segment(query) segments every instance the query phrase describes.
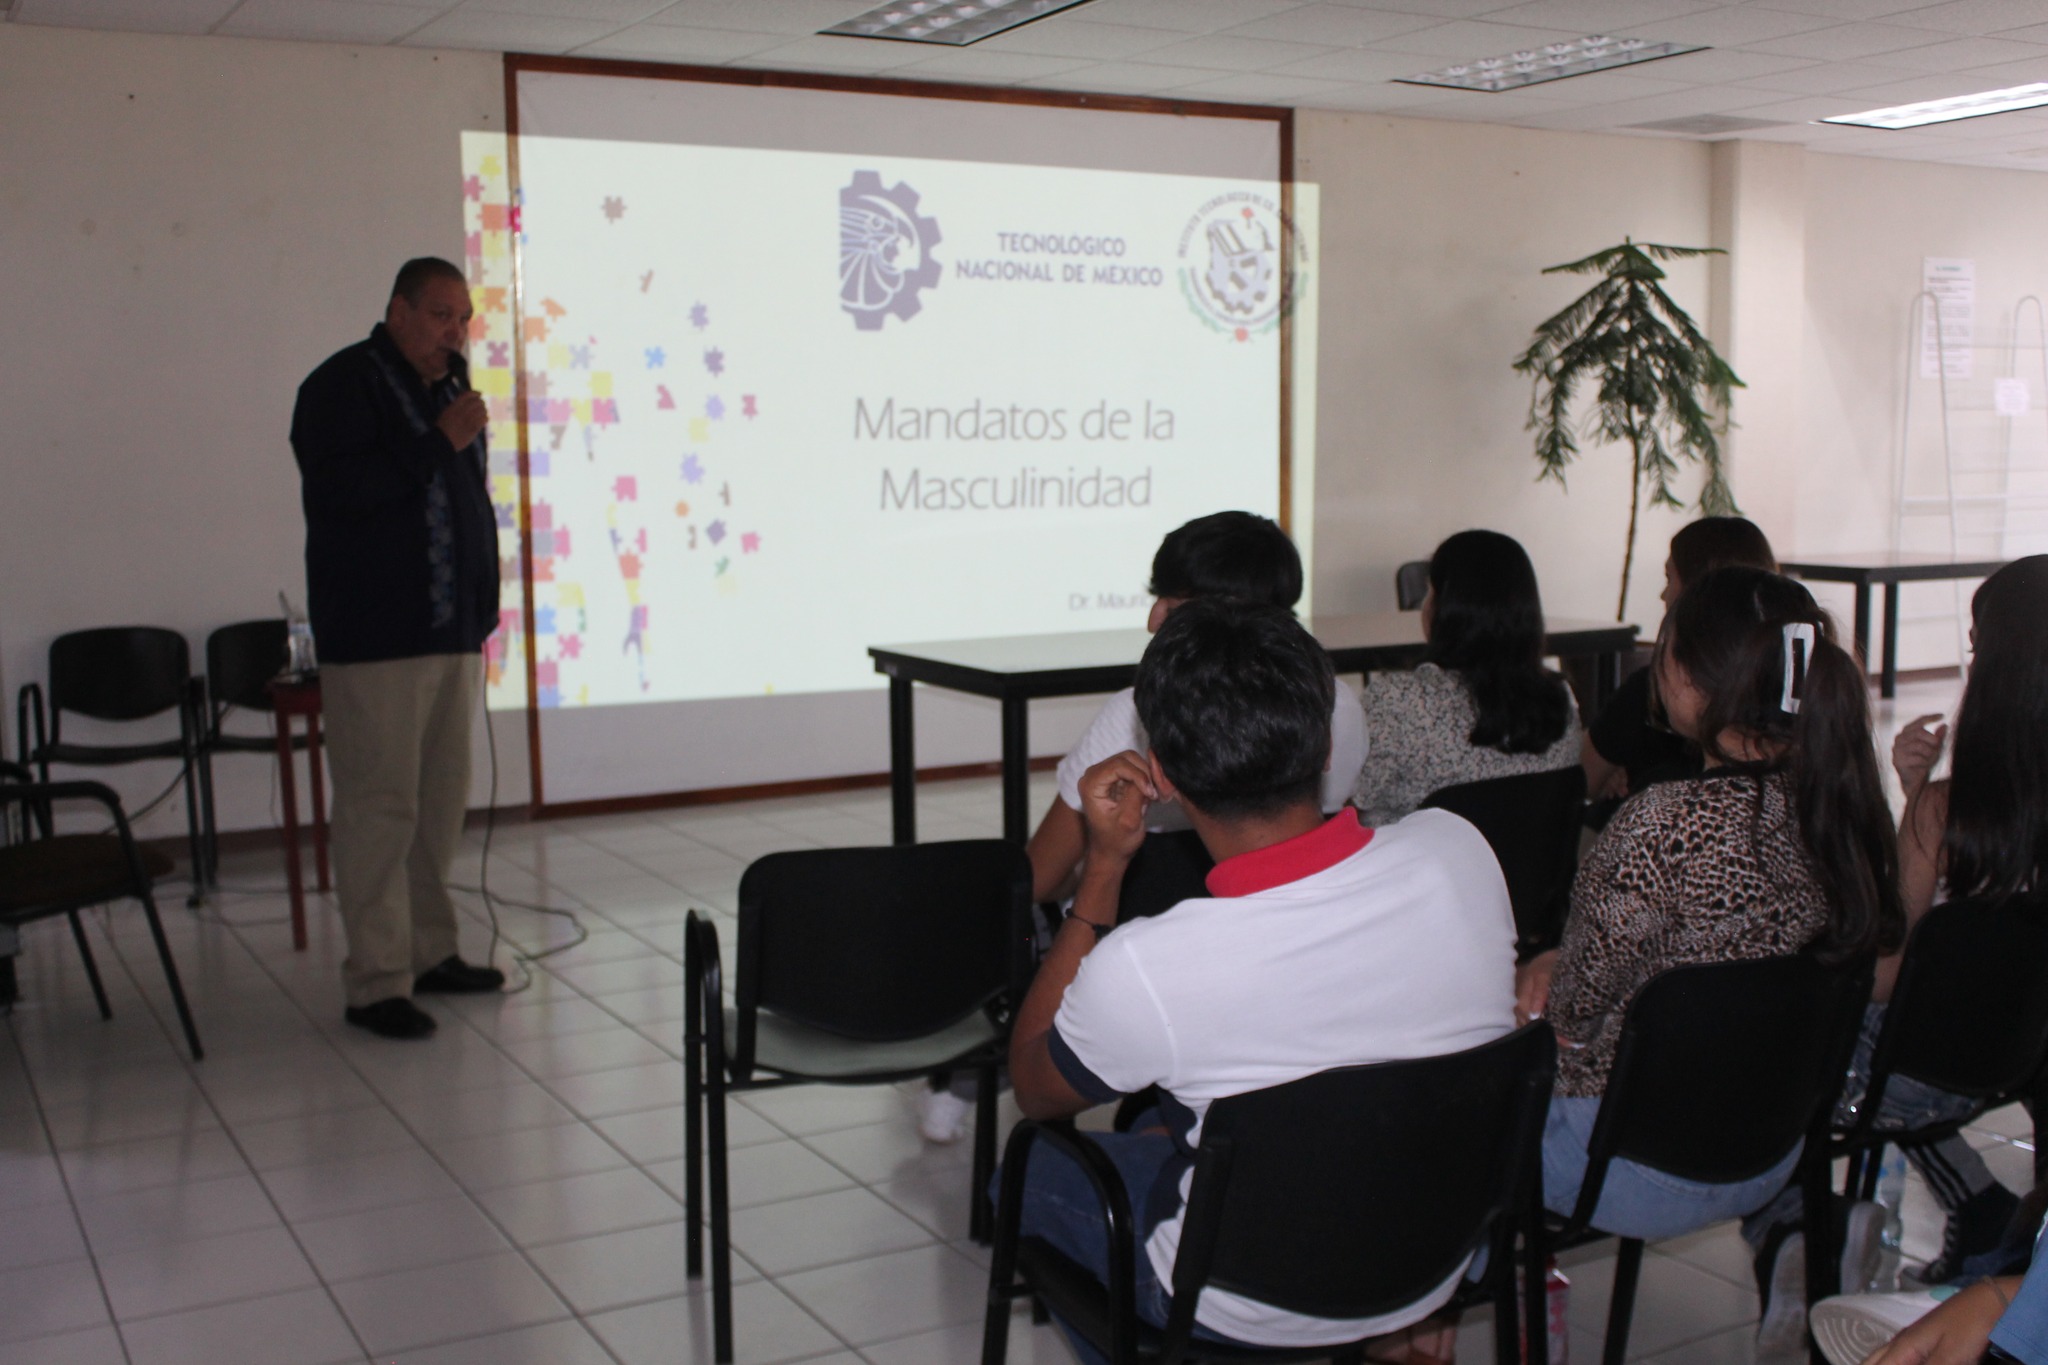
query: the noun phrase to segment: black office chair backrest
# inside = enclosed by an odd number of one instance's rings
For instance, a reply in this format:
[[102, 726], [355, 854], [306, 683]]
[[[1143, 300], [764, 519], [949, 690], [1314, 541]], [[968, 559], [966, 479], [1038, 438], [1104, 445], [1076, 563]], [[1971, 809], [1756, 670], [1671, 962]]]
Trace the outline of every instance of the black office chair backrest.
[[49, 647], [49, 699], [54, 737], [62, 713], [68, 711], [105, 721], [129, 721], [152, 716], [185, 704], [190, 673], [187, 643], [179, 632], [157, 627], [136, 626], [89, 629], [58, 636]]
[[1421, 805], [1450, 811], [1473, 823], [1491, 846], [1507, 883], [1519, 939], [1526, 943], [1545, 944], [1556, 942], [1576, 865], [1585, 792], [1584, 770], [1575, 766], [1459, 784], [1434, 791]]
[[2048, 893], [1995, 904], [1983, 899], [1958, 900], [1934, 907], [1915, 927], [1906, 946], [1900, 972], [1873, 1058], [1874, 1070], [1902, 1074], [1944, 1090], [1979, 1098], [2011, 1092], [2031, 1079], [2048, 1051]]
[[1175, 1303], [1188, 1302], [1202, 1282], [1293, 1312], [1340, 1319], [1371, 1317], [1411, 1303], [1443, 1282], [1485, 1241], [1496, 1218], [1512, 1213], [1514, 1194], [1531, 1171], [1553, 1077], [1555, 1048], [1548, 1025], [1538, 1022], [1486, 1044], [1449, 1055], [1332, 1070], [1279, 1086], [1219, 1100], [1207, 1109], [1174, 1275]]
[[1429, 561], [1412, 561], [1401, 564], [1397, 569], [1395, 583], [1398, 608], [1403, 611], [1411, 611], [1419, 609], [1427, 594], [1429, 583]]
[[222, 708], [231, 707], [268, 712], [274, 708], [267, 686], [286, 667], [288, 623], [282, 618], [249, 620], [221, 627], [210, 633], [206, 643], [207, 689], [216, 717]]
[[1127, 868], [1120, 887], [1118, 910], [1119, 924], [1137, 918], [1155, 916], [1188, 899], [1209, 898], [1205, 877], [1215, 864], [1197, 834], [1191, 830], [1149, 832]]
[[1755, 1178], [1775, 1166], [1806, 1136], [1818, 1112], [1834, 1105], [1870, 986], [1870, 961], [1830, 967], [1808, 953], [1797, 955], [1672, 968], [1650, 979], [1629, 1005], [1588, 1153], [1636, 1161], [1684, 1179], [1720, 1185]]
[[766, 855], [749, 865], [740, 882], [734, 1059], [740, 1070], [752, 1064], [754, 1011], [768, 1010], [796, 1022], [855, 1040], [891, 1041], [924, 1036], [966, 1018], [1024, 982], [1031, 871], [1022, 849], [1003, 840], [971, 840], [896, 846], [790, 851]]

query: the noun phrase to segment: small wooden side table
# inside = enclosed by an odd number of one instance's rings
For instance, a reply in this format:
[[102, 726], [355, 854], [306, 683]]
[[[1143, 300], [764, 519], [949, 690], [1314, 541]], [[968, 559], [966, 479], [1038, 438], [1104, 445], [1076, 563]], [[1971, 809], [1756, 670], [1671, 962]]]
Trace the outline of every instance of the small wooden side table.
[[301, 952], [308, 948], [295, 774], [292, 753], [291, 716], [304, 717], [307, 730], [306, 749], [310, 780], [314, 843], [318, 891], [330, 890], [326, 808], [320, 722], [323, 701], [317, 674], [308, 677], [280, 678], [268, 684], [274, 707], [282, 796], [283, 828], [294, 949]]

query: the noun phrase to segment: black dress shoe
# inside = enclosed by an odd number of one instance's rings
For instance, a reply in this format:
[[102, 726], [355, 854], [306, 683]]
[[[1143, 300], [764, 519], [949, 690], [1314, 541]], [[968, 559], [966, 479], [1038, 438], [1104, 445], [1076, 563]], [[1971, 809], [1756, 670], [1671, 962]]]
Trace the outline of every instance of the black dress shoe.
[[420, 1010], [406, 997], [391, 997], [364, 1007], [348, 1007], [345, 1011], [345, 1021], [381, 1037], [406, 1040], [424, 1038], [436, 1032], [437, 1024], [433, 1017]]
[[489, 993], [501, 990], [505, 982], [505, 975], [497, 969], [465, 963], [459, 956], [452, 956], [415, 978], [415, 993]]

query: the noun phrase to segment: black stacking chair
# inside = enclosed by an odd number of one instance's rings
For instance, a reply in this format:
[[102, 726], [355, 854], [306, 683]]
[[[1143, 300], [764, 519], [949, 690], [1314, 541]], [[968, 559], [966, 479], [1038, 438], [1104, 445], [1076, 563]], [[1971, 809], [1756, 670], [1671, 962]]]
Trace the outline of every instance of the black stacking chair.
[[[168, 758], [182, 765], [195, 904], [208, 876], [196, 788], [199, 732], [198, 680], [191, 676], [187, 646], [182, 634], [158, 627], [112, 627], [73, 632], [55, 638], [48, 651], [48, 691], [34, 681], [22, 686], [17, 699], [17, 731], [23, 765], [34, 768], [41, 782], [48, 784], [50, 765], [111, 766]], [[116, 745], [66, 742], [61, 735], [62, 719], [66, 711], [104, 722], [133, 722], [161, 715], [175, 710], [179, 730], [175, 737]]]
[[[1623, 1158], [1687, 1180], [1725, 1185], [1763, 1175], [1805, 1140], [1799, 1172], [1809, 1212], [1827, 1209], [1826, 1133], [1870, 989], [1873, 968], [1867, 958], [1839, 968], [1802, 955], [1673, 968], [1649, 980], [1629, 1005], [1589, 1145], [1587, 1168], [1577, 1203], [1569, 1218], [1551, 1218], [1540, 1237], [1559, 1249], [1609, 1236], [1592, 1222], [1611, 1162]], [[1602, 1359], [1608, 1365], [1624, 1361], [1644, 1246], [1642, 1239], [1621, 1237]], [[1807, 1219], [1806, 1253], [1809, 1283], [1833, 1253], [1832, 1220], [1823, 1215]]]
[[738, 962], [733, 1006], [724, 1006], [718, 935], [712, 921], [692, 911], [686, 924], [686, 1152], [688, 1160], [688, 1274], [701, 1277], [700, 1167], [708, 1138], [715, 1360], [732, 1361], [731, 1287], [725, 1113], [727, 1093], [807, 1082], [866, 1085], [918, 1078], [940, 1070], [975, 1070], [980, 1081], [969, 1190], [971, 1232], [986, 1241], [990, 1217], [986, 1193], [995, 1167], [997, 1069], [1005, 1061], [1011, 1016], [1029, 978], [1031, 870], [1022, 848], [999, 839], [880, 847], [806, 850], [768, 854], [748, 866], [739, 888]]
[[1459, 784], [1434, 791], [1421, 805], [1451, 811], [1475, 825], [1493, 849], [1508, 885], [1520, 949], [1523, 956], [1555, 946], [1561, 931], [1577, 861], [1585, 788], [1584, 770], [1577, 766]]
[[[232, 732], [224, 724], [234, 709], [269, 716], [275, 711], [267, 685], [286, 668], [288, 623], [282, 618], [247, 620], [219, 628], [209, 634], [206, 645], [206, 703], [199, 742], [203, 833], [210, 873], [219, 865], [212, 762], [215, 753], [276, 754], [274, 728], [261, 734]], [[305, 734], [292, 735], [293, 749], [305, 750], [307, 741]]]
[[[1949, 1137], [1989, 1109], [2032, 1096], [2048, 1052], [2048, 894], [2034, 894], [1998, 904], [1984, 898], [1961, 899], [1933, 907], [1913, 928], [1873, 1051], [1870, 1081], [1853, 1122], [1836, 1130], [1829, 1156], [1851, 1158], [1844, 1194], [1872, 1198], [1880, 1171], [1877, 1156], [1888, 1142], [1911, 1148]], [[1878, 1127], [1875, 1118], [1890, 1080], [1901, 1075], [1978, 1101], [1970, 1113], [1958, 1118], [1909, 1130]], [[1823, 1282], [1808, 1281], [1810, 1301], [1837, 1291], [1835, 1262], [1828, 1262]]]
[[[1140, 1321], [1133, 1302], [1135, 1258], [1144, 1254], [1129, 1197], [1103, 1149], [1065, 1124], [1021, 1123], [1006, 1146], [982, 1357], [983, 1365], [1003, 1365], [1013, 1300], [1032, 1295], [1120, 1365], [1176, 1365], [1180, 1361], [1363, 1362], [1364, 1341], [1304, 1349], [1227, 1346], [1191, 1336], [1201, 1289], [1211, 1285], [1294, 1312], [1341, 1319], [1382, 1315], [1425, 1297], [1485, 1247], [1490, 1258], [1479, 1295], [1494, 1304], [1496, 1360], [1506, 1365], [1518, 1360], [1514, 1236], [1523, 1212], [1540, 1198], [1540, 1136], [1554, 1072], [1554, 1045], [1548, 1026], [1539, 1022], [1480, 1047], [1441, 1057], [1338, 1069], [1215, 1102], [1206, 1112], [1172, 1282], [1172, 1310], [1164, 1329]], [[1026, 1173], [1041, 1144], [1063, 1151], [1087, 1173], [1103, 1205], [1110, 1245], [1110, 1284], [1039, 1239], [1020, 1237], [1018, 1226]], [[1543, 1298], [1539, 1282], [1530, 1296], [1540, 1339]]]
[[1395, 581], [1398, 608], [1403, 611], [1418, 610], [1427, 594], [1429, 583], [1428, 577], [1429, 561], [1412, 561], [1401, 564], [1397, 569]]
[[[0, 845], [0, 923], [13, 927], [63, 914], [68, 920], [103, 1020], [113, 1015], [79, 912], [83, 909], [130, 897], [141, 903], [162, 965], [169, 991], [194, 1061], [202, 1059], [203, 1051], [153, 898], [152, 882], [173, 870], [169, 858], [138, 846], [117, 795], [100, 782], [37, 783], [26, 767], [0, 761], [0, 830], [7, 829], [7, 816], [19, 811], [19, 840]], [[87, 800], [102, 808], [114, 826], [111, 833], [54, 834], [52, 812], [60, 803]]]

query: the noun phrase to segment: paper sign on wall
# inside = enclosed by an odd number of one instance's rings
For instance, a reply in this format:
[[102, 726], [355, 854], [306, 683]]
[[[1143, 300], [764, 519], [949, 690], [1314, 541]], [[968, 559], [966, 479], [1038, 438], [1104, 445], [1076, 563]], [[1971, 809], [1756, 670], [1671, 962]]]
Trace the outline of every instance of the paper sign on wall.
[[1994, 382], [1994, 409], [1998, 416], [2009, 418], [2025, 417], [2030, 409], [2030, 396], [2027, 383], [2022, 377], [2003, 377]]
[[1973, 346], [1975, 287], [1974, 259], [1923, 257], [1922, 290], [1932, 295], [1934, 302], [1923, 319], [1920, 352], [1920, 377], [1937, 378], [1945, 358], [1948, 378], [1969, 378], [1973, 373], [1974, 355]]

